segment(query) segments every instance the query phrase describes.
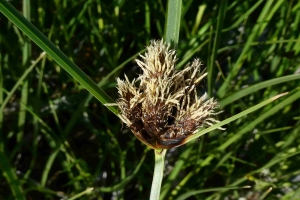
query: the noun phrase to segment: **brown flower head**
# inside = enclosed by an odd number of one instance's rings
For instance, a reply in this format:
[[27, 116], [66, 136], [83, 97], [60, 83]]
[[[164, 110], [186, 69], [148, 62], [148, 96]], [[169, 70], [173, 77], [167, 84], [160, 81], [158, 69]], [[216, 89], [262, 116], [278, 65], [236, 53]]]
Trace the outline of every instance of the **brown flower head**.
[[137, 138], [145, 144], [155, 149], [161, 148], [167, 149], [184, 144], [186, 139], [195, 133], [200, 127], [209, 126], [215, 123], [214, 115], [216, 115], [215, 109], [219, 105], [213, 98], [206, 100], [206, 94], [198, 98], [196, 87], [207, 74], [204, 70], [201, 70], [201, 60], [195, 59], [191, 64], [187, 64], [184, 70], [180, 71], [175, 71], [175, 64], [177, 60], [175, 50], [169, 50], [170, 46], [162, 41], [153, 41], [147, 48], [145, 55], [140, 55], [141, 60], [136, 60], [138, 65], [144, 72], [131, 82], [125, 77], [126, 80], [117, 79], [119, 98], [116, 103], [121, 112], [120, 117], [125, 124], [129, 127]]

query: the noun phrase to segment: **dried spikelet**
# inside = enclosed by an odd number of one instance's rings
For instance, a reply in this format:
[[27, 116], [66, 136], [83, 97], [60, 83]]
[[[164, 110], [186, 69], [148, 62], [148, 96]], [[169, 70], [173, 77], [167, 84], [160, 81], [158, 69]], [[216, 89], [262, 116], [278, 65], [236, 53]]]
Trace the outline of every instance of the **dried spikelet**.
[[212, 125], [218, 121], [213, 117], [217, 114], [215, 110], [218, 106], [217, 100], [211, 99], [206, 100], [206, 95], [198, 97], [196, 90], [196, 86], [204, 79], [207, 74], [204, 70], [201, 70], [201, 60], [195, 59], [192, 63], [185, 66], [184, 70], [180, 71], [175, 71], [175, 64], [177, 60], [175, 50], [170, 50], [170, 46], [166, 44], [163, 40], [157, 41], [152, 40], [144, 56], [140, 54], [141, 60], [136, 59], [137, 64], [141, 68], [143, 72], [137, 79], [130, 82], [125, 75], [125, 81], [118, 79], [118, 87], [119, 97], [117, 104], [121, 113], [120, 117], [125, 124], [129, 127], [137, 138], [145, 144], [155, 149], [160, 148], [167, 149], [185, 144], [185, 139], [194, 134], [199, 128]]

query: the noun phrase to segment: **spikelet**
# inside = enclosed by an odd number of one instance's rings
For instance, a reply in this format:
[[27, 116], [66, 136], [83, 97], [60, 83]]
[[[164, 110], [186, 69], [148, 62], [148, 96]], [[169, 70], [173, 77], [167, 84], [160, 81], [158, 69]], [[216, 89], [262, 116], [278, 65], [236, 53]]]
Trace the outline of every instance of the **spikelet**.
[[202, 64], [199, 59], [195, 59], [191, 64], [187, 64], [182, 71], [175, 71], [175, 65], [177, 60], [175, 50], [170, 49], [170, 46], [162, 40], [152, 40], [150, 46], [148, 46], [145, 55], [140, 55], [141, 59], [136, 61], [143, 73], [136, 79], [130, 82], [125, 75], [125, 80], [117, 79], [119, 98], [116, 103], [120, 111], [120, 117], [125, 124], [129, 127], [137, 138], [145, 144], [154, 149], [167, 149], [184, 144], [187, 138], [195, 133], [200, 128], [212, 125], [218, 121], [214, 118], [218, 113], [215, 111], [218, 106], [217, 101], [212, 98], [207, 100], [206, 95], [198, 97], [196, 90], [196, 86], [206, 77], [207, 73], [201, 68]]

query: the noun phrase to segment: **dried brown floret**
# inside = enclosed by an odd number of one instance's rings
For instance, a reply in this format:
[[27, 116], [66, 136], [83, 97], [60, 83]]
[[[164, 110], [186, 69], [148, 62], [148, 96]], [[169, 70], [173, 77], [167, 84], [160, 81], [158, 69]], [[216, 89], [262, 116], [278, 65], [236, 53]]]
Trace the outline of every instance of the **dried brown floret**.
[[175, 50], [170, 50], [168, 45], [162, 40], [157, 42], [153, 40], [147, 50], [144, 56], [140, 55], [142, 59], [136, 61], [143, 72], [138, 78], [130, 82], [125, 75], [125, 81], [118, 79], [118, 87], [119, 97], [117, 104], [121, 112], [120, 117], [125, 124], [129, 127], [137, 138], [145, 144], [155, 149], [161, 148], [166, 149], [182, 145], [188, 137], [194, 134], [199, 128], [211, 125], [218, 121], [213, 117], [217, 114], [214, 110], [218, 107], [218, 103], [213, 98], [206, 100], [206, 94], [198, 98], [196, 87], [207, 74], [204, 70], [201, 70], [201, 60], [195, 59], [191, 64], [187, 64], [182, 71], [175, 71], [175, 64], [177, 59]]

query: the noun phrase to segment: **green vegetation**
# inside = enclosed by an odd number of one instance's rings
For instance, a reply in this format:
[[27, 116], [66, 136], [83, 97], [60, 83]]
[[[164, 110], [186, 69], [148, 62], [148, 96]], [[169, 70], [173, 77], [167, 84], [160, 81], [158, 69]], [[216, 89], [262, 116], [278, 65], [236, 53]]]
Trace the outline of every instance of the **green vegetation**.
[[[202, 59], [208, 70], [208, 79], [202, 87], [209, 95], [218, 99], [223, 111], [218, 117], [220, 121], [225, 120], [224, 131], [214, 130], [187, 144], [167, 151], [166, 155], [164, 177], [161, 190], [161, 199], [236, 199], [243, 197], [250, 199], [300, 199], [300, 55], [300, 2], [279, 0], [241, 1], [201, 1], [183, 0], [181, 4], [173, 4], [174, 9], [181, 11], [181, 17], [173, 13], [168, 13], [166, 1], [152, 1], [122, 0], [118, 1], [100, 0], [8, 1], [18, 10], [39, 30], [61, 50], [43, 41], [44, 37], [37, 32], [24, 20], [16, 19], [16, 25], [26, 24], [21, 31], [11, 21], [17, 14], [5, 9], [6, 0], [0, 0], [1, 21], [0, 40], [0, 168], [0, 199], [149, 199], [154, 166], [154, 155], [118, 120], [116, 107], [102, 105], [117, 99], [116, 77], [124, 78], [125, 72], [131, 81], [140, 72], [134, 59], [145, 50], [151, 39], [171, 38], [178, 39], [177, 50], [179, 58], [177, 68], [181, 69], [189, 61], [197, 57]], [[245, 116], [236, 116], [237, 120], [227, 124], [231, 117], [261, 103], [265, 102], [263, 107]], [[274, 101], [266, 100], [286, 92], [290, 93]], [[180, 28], [179, 38], [174, 32]], [[33, 43], [27, 36], [35, 38]], [[41, 54], [45, 48], [48, 54]]]

